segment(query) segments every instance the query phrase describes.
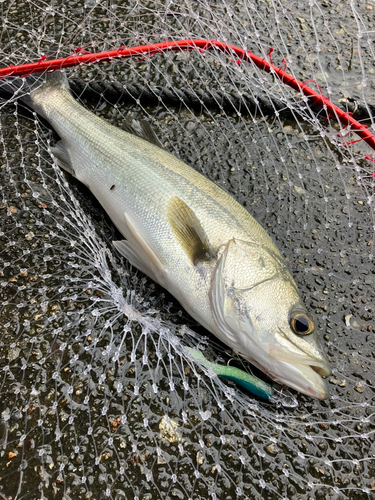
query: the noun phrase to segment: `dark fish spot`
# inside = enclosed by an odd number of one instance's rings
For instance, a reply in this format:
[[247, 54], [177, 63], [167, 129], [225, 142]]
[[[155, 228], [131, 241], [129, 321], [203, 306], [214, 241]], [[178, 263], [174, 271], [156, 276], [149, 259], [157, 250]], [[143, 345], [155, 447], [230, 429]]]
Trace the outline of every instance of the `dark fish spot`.
[[112, 185], [110, 189], [111, 190], [113, 190], [115, 187], [115, 185]]

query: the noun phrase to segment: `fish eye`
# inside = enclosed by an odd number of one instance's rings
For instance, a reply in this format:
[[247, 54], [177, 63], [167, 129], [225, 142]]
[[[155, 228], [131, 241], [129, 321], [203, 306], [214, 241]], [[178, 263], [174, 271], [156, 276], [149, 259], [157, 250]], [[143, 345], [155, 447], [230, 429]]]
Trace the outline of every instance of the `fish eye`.
[[291, 314], [290, 324], [293, 331], [295, 333], [302, 336], [310, 334], [314, 329], [315, 325], [313, 319], [305, 312], [301, 311], [297, 311]]

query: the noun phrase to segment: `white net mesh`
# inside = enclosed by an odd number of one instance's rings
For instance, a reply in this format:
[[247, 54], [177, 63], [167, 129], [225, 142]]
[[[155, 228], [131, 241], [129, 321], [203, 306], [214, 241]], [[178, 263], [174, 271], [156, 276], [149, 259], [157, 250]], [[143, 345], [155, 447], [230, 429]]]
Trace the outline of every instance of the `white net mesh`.
[[[189, 357], [183, 346], [198, 346], [212, 359], [225, 364], [232, 353], [191, 320], [170, 295], [131, 266], [113, 250], [111, 241], [120, 237], [90, 191], [56, 167], [49, 150], [55, 139], [53, 130], [9, 96], [1, 99], [0, 300], [0, 493], [7, 498], [83, 499], [87, 498], [140, 499], [257, 498], [282, 499], [370, 498], [375, 486], [374, 410], [375, 372], [374, 311], [375, 307], [373, 249], [375, 229], [374, 153], [364, 141], [343, 145], [356, 138], [300, 95], [249, 63], [236, 63], [218, 52], [161, 53], [148, 58], [77, 67], [66, 71], [79, 100], [118, 127], [129, 116], [148, 120], [167, 149], [233, 194], [267, 230], [286, 257], [309, 310], [314, 312], [331, 361], [330, 398], [323, 403], [295, 393], [299, 406], [292, 408], [259, 402], [232, 384], [203, 371]], [[99, 0], [56, 2], [2, 0], [1, 53], [3, 65], [31, 62], [52, 51], [59, 57], [67, 56], [79, 47], [92, 52], [175, 39], [202, 38], [219, 40], [250, 50], [266, 59], [271, 46], [275, 66], [285, 59], [288, 72], [301, 80], [312, 79], [331, 100], [358, 114], [374, 132], [371, 103], [375, 101], [374, 1], [246, 2], [114, 2]], [[237, 364], [250, 372], [251, 366], [237, 358]]]

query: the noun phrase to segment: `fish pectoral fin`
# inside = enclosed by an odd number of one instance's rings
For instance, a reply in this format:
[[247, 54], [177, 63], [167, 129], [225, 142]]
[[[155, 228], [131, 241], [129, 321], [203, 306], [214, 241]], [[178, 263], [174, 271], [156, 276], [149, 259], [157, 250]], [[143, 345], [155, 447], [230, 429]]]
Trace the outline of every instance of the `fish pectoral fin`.
[[145, 140], [163, 149], [164, 149], [151, 126], [147, 121], [142, 120], [138, 120], [133, 118], [122, 123], [121, 128], [125, 131]]
[[190, 207], [182, 200], [174, 195], [170, 200], [167, 210], [167, 218], [170, 226], [176, 238], [186, 254], [195, 266], [200, 262], [210, 260], [215, 257], [215, 253], [209, 244], [208, 239], [204, 230], [198, 219]]
[[147, 238], [130, 215], [125, 213], [124, 214], [128, 230], [127, 235], [127, 241], [122, 243], [122, 251], [128, 251], [128, 257], [123, 254], [132, 263], [155, 281], [165, 287], [166, 287], [167, 268], [162, 259], [152, 247], [148, 241]]
[[55, 147], [51, 147], [51, 151], [56, 160], [57, 164], [64, 170], [76, 177], [74, 169], [68, 152], [62, 141], [61, 140], [56, 143]]

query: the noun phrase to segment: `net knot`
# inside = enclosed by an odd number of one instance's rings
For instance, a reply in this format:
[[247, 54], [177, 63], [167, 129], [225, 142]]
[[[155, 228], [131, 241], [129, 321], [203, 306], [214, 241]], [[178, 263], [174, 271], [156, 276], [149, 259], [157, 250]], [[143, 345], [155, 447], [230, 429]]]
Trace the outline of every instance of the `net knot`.
[[[320, 96], [311, 97], [312, 105], [312, 106], [317, 105], [321, 106], [324, 105], [324, 99], [327, 100], [329, 99], [324, 95], [320, 86], [316, 81], [312, 79], [309, 79], [303, 82], [303, 87], [307, 87], [307, 83], [311, 82], [317, 86]], [[327, 111], [327, 115], [324, 119], [324, 121], [328, 121], [332, 118], [334, 118], [333, 114], [328, 112]]]
[[279, 70], [285, 72], [287, 68], [287, 62], [285, 58], [282, 59], [282, 64], [280, 65]]
[[[364, 140], [364, 138], [360, 138], [360, 139], [349, 141], [348, 141], [344, 143], [343, 142], [343, 146], [347, 146], [358, 143]], [[368, 126], [364, 124], [361, 125], [366, 129], [368, 129]], [[338, 134], [339, 137], [342, 137], [340, 136], [342, 135]]]
[[202, 53], [209, 47], [209, 43], [207, 42], [203, 47], [198, 49], [199, 52]]
[[42, 55], [38, 61], [38, 64], [42, 64], [41, 63], [47, 60], [47, 56], [46, 55]]
[[153, 45], [144, 46], [149, 49], [149, 51], [148, 53], [144, 53], [144, 56], [140, 58], [136, 58], [134, 59], [138, 62], [141, 62], [151, 57], [156, 54], [161, 53], [163, 53], [163, 51], [161, 48], [153, 46]]
[[273, 46], [272, 48], [271, 46], [267, 54], [267, 55], [269, 58], [271, 65], [273, 66], [272, 56], [271, 56], [274, 50]]
[[320, 94], [322, 95], [320, 96], [324, 96], [324, 95], [320, 86], [316, 81], [312, 79], [309, 79], [303, 82], [304, 86], [305, 85], [310, 82], [316, 85]]
[[240, 60], [242, 59], [238, 59], [236, 60], [230, 59], [230, 62], [235, 64], [240, 65], [242, 61]]
[[84, 47], [77, 47], [73, 52], [73, 54], [71, 55], [78, 54], [90, 54], [90, 52], [84, 49], [82, 48]]

